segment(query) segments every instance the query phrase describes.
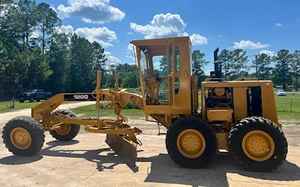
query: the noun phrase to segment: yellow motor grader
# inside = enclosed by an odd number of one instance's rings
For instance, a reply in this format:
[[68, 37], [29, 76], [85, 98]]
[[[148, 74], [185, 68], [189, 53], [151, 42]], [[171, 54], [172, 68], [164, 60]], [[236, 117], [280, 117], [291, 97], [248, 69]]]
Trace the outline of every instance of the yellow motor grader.
[[[218, 152], [223, 151], [229, 152], [247, 169], [259, 171], [269, 171], [279, 167], [286, 158], [288, 145], [277, 117], [275, 100], [272, 82], [267, 80], [223, 81], [222, 76], [222, 64], [218, 58], [218, 51], [214, 52], [215, 62], [215, 71], [211, 73], [211, 77], [202, 83], [201, 89], [197, 87], [197, 77], [192, 74], [191, 43], [188, 37], [169, 38], [142, 40], [137, 40], [130, 42], [134, 47], [135, 55], [140, 77], [141, 94], [135, 94], [120, 90], [109, 90], [100, 88], [100, 76], [97, 76], [97, 86], [95, 92], [91, 93], [59, 94], [40, 104], [32, 109], [32, 117], [18, 117], [8, 122], [3, 131], [3, 140], [8, 149], [15, 154], [29, 156], [39, 153], [44, 141], [44, 130], [48, 130], [53, 137], [59, 140], [65, 141], [73, 139], [79, 131], [79, 125], [84, 125], [87, 131], [107, 134], [107, 143], [112, 147], [122, 148], [121, 142], [136, 145], [141, 143], [135, 135], [141, 133], [140, 129], [131, 127], [126, 123], [127, 119], [121, 113], [122, 108], [129, 102], [133, 102], [143, 110], [145, 114], [167, 128], [166, 147], [171, 159], [181, 166], [189, 168], [198, 168], [203, 167], [210, 163]], [[75, 100], [96, 100], [97, 111], [102, 100], [110, 100], [115, 108], [117, 119], [87, 118], [76, 117], [72, 112], [55, 110], [65, 100]]]

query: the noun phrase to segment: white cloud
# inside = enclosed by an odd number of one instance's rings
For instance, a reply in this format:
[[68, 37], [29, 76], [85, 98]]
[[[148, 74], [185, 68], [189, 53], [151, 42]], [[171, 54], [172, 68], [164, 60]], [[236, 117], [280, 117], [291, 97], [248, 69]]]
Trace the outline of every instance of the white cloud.
[[80, 36], [85, 38], [91, 42], [95, 42], [94, 41], [99, 43], [104, 47], [110, 47], [114, 44], [112, 44], [116, 39], [117, 41], [117, 36], [115, 32], [111, 30], [106, 27], [88, 28], [86, 27], [74, 29], [71, 25], [64, 25], [60, 27], [59, 27], [56, 29], [58, 33], [67, 33], [65, 34], [75, 33]]
[[272, 57], [276, 55], [275, 52], [274, 52], [270, 50], [262, 50], [258, 53], [261, 54], [265, 54]]
[[[136, 23], [130, 23], [130, 28], [135, 32], [143, 34], [146, 39], [155, 38], [167, 37], [184, 36], [189, 36], [189, 35], [186, 31], [185, 33], [186, 25], [186, 24], [179, 14], [175, 14], [168, 13], [164, 14], [158, 14], [154, 16], [150, 23], [145, 25], [141, 25]], [[199, 34], [192, 34], [191, 37], [192, 40], [194, 45], [198, 45], [207, 44], [207, 38]]]
[[208, 39], [205, 37], [199, 34], [193, 34], [190, 36], [191, 42], [192, 40], [193, 45], [203, 45], [208, 43]]
[[112, 46], [112, 42], [116, 40], [117, 40], [117, 36], [115, 32], [105, 27], [100, 27], [96, 28], [79, 28], [75, 30], [75, 33], [87, 39], [91, 42], [93, 42], [95, 41], [99, 43], [104, 47], [108, 47]]
[[39, 38], [43, 35], [42, 34], [39, 30], [35, 30], [30, 34], [30, 38], [35, 39]]
[[117, 57], [113, 56], [110, 52], [106, 51], [105, 54], [105, 55], [107, 59], [107, 64], [108, 66], [120, 64], [121, 62], [121, 60]]
[[70, 25], [63, 25], [61, 26], [56, 28], [56, 32], [59, 33], [71, 34], [74, 33], [74, 28]]
[[185, 29], [186, 25], [180, 16], [181, 15], [168, 13], [166, 14], [158, 14], [154, 16], [150, 24], [145, 25], [141, 25], [134, 23], [130, 23], [130, 28], [136, 32], [140, 33], [145, 35], [145, 38], [154, 38], [166, 36], [176, 36], [180, 33], [183, 33]]
[[68, 0], [68, 1], [67, 5], [60, 4], [56, 9], [61, 18], [67, 18], [72, 16], [76, 16], [81, 18], [81, 20], [87, 23], [101, 24], [114, 21], [120, 21], [125, 17], [125, 13], [123, 12], [118, 8], [110, 5], [110, 0]]
[[264, 44], [260, 42], [255, 42], [248, 40], [242, 40], [238, 42], [234, 42], [233, 44], [233, 48], [236, 49], [261, 49], [269, 47], [269, 45], [268, 44]]
[[278, 22], [279, 23], [275, 23], [275, 26], [278, 27], [283, 27], [283, 24]]

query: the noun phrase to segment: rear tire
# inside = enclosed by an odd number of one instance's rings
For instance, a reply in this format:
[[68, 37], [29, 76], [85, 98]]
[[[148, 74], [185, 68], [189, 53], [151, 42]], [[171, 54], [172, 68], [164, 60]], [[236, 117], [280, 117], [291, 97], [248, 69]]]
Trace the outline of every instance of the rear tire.
[[[288, 146], [286, 138], [282, 130], [275, 124], [271, 121], [267, 119], [260, 117], [250, 117], [242, 120], [230, 130], [229, 137], [229, 142], [230, 150], [233, 154], [233, 156], [237, 158], [245, 169], [255, 171], [271, 171], [277, 168], [282, 164], [286, 157], [288, 150]], [[256, 133], [259, 135], [257, 139], [252, 144], [256, 147], [263, 145], [268, 147], [266, 153], [259, 148], [251, 148], [251, 143], [248, 151], [246, 147], [247, 144], [245, 143], [251, 133]], [[268, 144], [264, 143], [269, 141], [261, 141], [261, 140], [264, 135], [266, 140], [271, 139], [270, 143]], [[251, 149], [253, 150], [257, 149], [257, 154], [252, 154]]]
[[[75, 138], [79, 132], [80, 128], [80, 125], [73, 124], [71, 125], [64, 125], [63, 127], [56, 130], [53, 130], [49, 131], [52, 136], [53, 137], [58, 140], [63, 141], [69, 141]], [[76, 117], [76, 114], [69, 110], [57, 110], [51, 115], [63, 115], [67, 117]]]
[[29, 117], [18, 117], [14, 118], [11, 120], [4, 126], [2, 134], [3, 141], [5, 145], [9, 151], [16, 155], [25, 156], [31, 156], [35, 155], [39, 153], [43, 145], [44, 141], [44, 131], [43, 129], [38, 122], [33, 119]]
[[[166, 139], [166, 147], [169, 154], [172, 160], [179, 165], [186, 168], [201, 168], [208, 165], [214, 157], [216, 153], [216, 138], [214, 133], [208, 125], [202, 121], [194, 117], [188, 118], [182, 118], [175, 121], [170, 127], [167, 132]], [[201, 147], [197, 153], [197, 149], [198, 148], [194, 148], [192, 144], [190, 151], [184, 151], [189, 149], [187, 143], [184, 143], [189, 141], [188, 138], [183, 141], [183, 146], [187, 146], [187, 149], [181, 147], [180, 141], [184, 134], [189, 132], [191, 133], [186, 135], [192, 137], [198, 134], [201, 140], [203, 140], [199, 147]], [[200, 143], [195, 142], [189, 142], [198, 145]], [[193, 152], [193, 149], [196, 150], [196, 152]], [[197, 140], [196, 138], [191, 140]]]

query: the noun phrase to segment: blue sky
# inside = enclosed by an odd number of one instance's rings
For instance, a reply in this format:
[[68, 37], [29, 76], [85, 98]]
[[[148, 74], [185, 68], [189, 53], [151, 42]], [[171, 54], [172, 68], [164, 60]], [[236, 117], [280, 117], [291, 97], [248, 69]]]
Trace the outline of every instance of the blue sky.
[[246, 1], [236, 0], [219, 1], [177, 0], [168, 1], [158, 0], [144, 1], [138, 0], [50, 0], [45, 2], [49, 3], [59, 14], [63, 21], [63, 27], [59, 30], [62, 32], [75, 32], [82, 36], [86, 37], [90, 40], [96, 40], [103, 44], [109, 53], [110, 60], [125, 63], [133, 63], [132, 58], [129, 57], [128, 44], [131, 40], [137, 39], [161, 37], [166, 36], [177, 36], [188, 35], [192, 37], [193, 49], [199, 49], [204, 52], [210, 61], [213, 51], [216, 47], [225, 48], [241, 48], [246, 49], [250, 56], [262, 51], [271, 54], [282, 48], [286, 48], [291, 50], [300, 49], [300, 1], [296, 0], [250, 0]]

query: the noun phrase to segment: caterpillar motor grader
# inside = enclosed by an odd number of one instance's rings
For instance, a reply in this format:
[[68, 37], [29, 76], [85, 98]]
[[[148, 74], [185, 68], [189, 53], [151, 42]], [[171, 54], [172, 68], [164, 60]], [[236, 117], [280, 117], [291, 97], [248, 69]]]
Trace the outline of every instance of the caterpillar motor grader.
[[[128, 102], [132, 102], [144, 110], [144, 113], [167, 128], [166, 147], [171, 159], [181, 166], [189, 168], [201, 168], [211, 162], [216, 154], [221, 151], [226, 151], [232, 154], [247, 169], [262, 171], [268, 171], [277, 168], [285, 160], [287, 153], [287, 142], [277, 118], [272, 82], [267, 80], [229, 81], [222, 80], [222, 64], [218, 58], [218, 51], [214, 52], [215, 62], [215, 71], [211, 73], [211, 77], [202, 83], [201, 89], [197, 87], [197, 77], [192, 74], [191, 43], [188, 37], [169, 38], [142, 40], [137, 40], [130, 42], [134, 47], [135, 55], [140, 77], [141, 94], [135, 94], [120, 90], [108, 90], [100, 88], [100, 76], [97, 76], [97, 87], [94, 93], [59, 94], [40, 104], [32, 109], [32, 117], [18, 117], [8, 122], [3, 131], [3, 139], [6, 146], [14, 154], [30, 156], [39, 152], [43, 144], [44, 138], [44, 130], [49, 130], [51, 135], [56, 139], [64, 141], [70, 140], [76, 136], [79, 130], [79, 125], [84, 125], [87, 131], [107, 134], [107, 143], [112, 147], [123, 148], [121, 142], [126, 142], [130, 145], [140, 144], [135, 135], [141, 133], [140, 129], [130, 127], [126, 122], [126, 118], [121, 114], [121, 110]], [[106, 100], [112, 101], [117, 115], [117, 119], [87, 118], [76, 117], [73, 113], [59, 110], [54, 110], [65, 100], [74, 100], [74, 98], [78, 100], [96, 100], [98, 110], [101, 101]]]

